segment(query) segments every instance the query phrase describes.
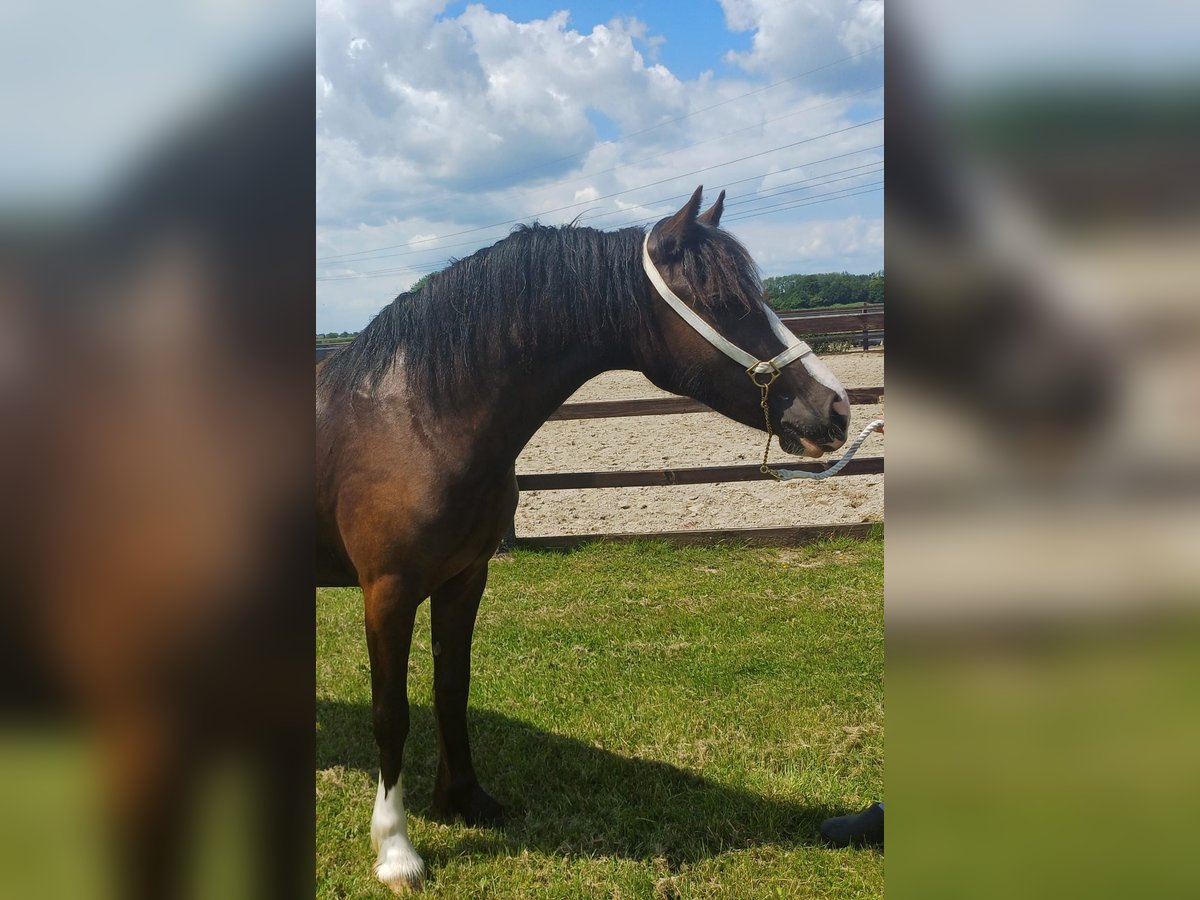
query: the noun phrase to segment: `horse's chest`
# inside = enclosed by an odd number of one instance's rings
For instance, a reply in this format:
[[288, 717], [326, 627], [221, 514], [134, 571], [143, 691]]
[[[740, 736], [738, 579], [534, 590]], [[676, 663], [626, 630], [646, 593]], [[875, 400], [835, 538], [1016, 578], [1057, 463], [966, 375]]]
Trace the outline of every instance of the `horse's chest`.
[[485, 542], [498, 541], [509, 528], [517, 505], [517, 493], [515, 475], [509, 473], [506, 477], [473, 483], [469, 481], [448, 485], [441, 493], [435, 513], [439, 525], [466, 540], [475, 535]]
[[492, 555], [511, 526], [517, 500], [515, 477], [508, 482], [489, 486], [475, 486], [470, 489], [448, 486], [430, 498], [430, 504], [412, 519], [417, 531], [410, 535], [409, 545], [431, 570], [454, 573]]

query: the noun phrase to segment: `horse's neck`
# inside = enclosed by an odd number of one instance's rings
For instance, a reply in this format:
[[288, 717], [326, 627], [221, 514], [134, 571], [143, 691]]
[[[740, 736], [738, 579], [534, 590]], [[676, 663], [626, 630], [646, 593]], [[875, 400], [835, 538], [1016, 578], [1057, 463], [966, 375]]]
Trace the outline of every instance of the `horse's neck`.
[[530, 369], [500, 374], [492, 383], [491, 389], [480, 392], [480, 399], [484, 401], [474, 417], [482, 452], [495, 457], [498, 464], [510, 465], [537, 431], [561, 405], [585, 383], [596, 375], [619, 366], [606, 361], [563, 357], [559, 360], [547, 361]]
[[560, 352], [547, 354], [542, 358], [479, 376], [475, 384], [463, 386], [455, 399], [448, 398], [433, 405], [441, 436], [458, 446], [463, 457], [471, 461], [469, 468], [483, 472], [510, 467], [530, 439], [558, 408], [588, 380], [606, 371], [630, 367], [634, 364], [613, 346], [603, 350], [591, 350], [586, 343], [562, 340]]

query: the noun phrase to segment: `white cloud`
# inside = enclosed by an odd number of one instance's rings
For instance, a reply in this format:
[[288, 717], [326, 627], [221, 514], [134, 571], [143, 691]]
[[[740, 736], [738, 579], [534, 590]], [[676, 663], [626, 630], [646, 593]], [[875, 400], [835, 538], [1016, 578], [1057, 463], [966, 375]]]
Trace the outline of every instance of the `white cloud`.
[[[410, 12], [401, 21], [375, 4], [321, 18], [317, 59], [321, 78], [332, 87], [320, 104], [321, 129], [328, 135], [353, 135], [360, 177], [384, 188], [412, 191], [405, 179], [416, 177], [444, 189], [462, 189], [517, 176], [532, 163], [585, 152], [597, 139], [587, 110], [595, 109], [627, 131], [655, 125], [663, 111], [681, 115], [686, 109], [680, 83], [662, 67], [646, 66], [633, 40], [646, 32], [642, 23], [618, 21], [599, 26], [586, 36], [570, 29], [566, 13], [521, 24], [474, 4], [455, 19], [420, 18]], [[355, 184], [329, 183], [333, 191], [355, 190]], [[318, 197], [323, 212], [337, 207], [327, 205]]]
[[850, 53], [863, 53], [883, 43], [884, 35], [884, 0], [860, 0], [855, 9], [853, 16], [842, 24], [839, 35], [842, 44]]
[[[561, 223], [582, 215], [582, 223], [605, 229], [671, 213], [699, 182], [714, 192], [729, 184], [729, 217], [754, 210], [754, 193], [767, 184], [799, 202], [830, 188], [790, 186], [799, 179], [819, 179], [847, 166], [881, 158], [880, 151], [821, 162], [883, 141], [880, 124], [829, 134], [882, 114], [882, 93], [848, 94], [843, 86], [807, 78], [744, 97], [764, 84], [763, 78], [703, 76], [686, 81], [646, 55], [663, 41], [636, 18], [615, 20], [583, 30], [564, 12], [522, 23], [474, 3], [454, 18], [441, 15], [446, 4], [429, 0], [391, 5], [327, 0], [318, 7], [317, 159], [319, 331], [354, 329], [428, 270], [503, 238], [515, 220]], [[770, 257], [794, 236], [792, 222], [808, 214], [784, 210], [730, 224], [770, 271]], [[882, 267], [881, 251], [855, 237], [861, 257], [837, 257], [835, 233], [820, 248], [835, 248], [823, 268], [866, 270]], [[820, 215], [879, 216], [878, 196], [813, 208]], [[852, 16], [831, 23], [835, 41], [859, 41]], [[746, 28], [764, 22], [756, 5], [745, 2]]]
[[884, 0], [807, 0], [803, 2], [781, 3], [776, 0], [720, 0], [729, 29], [740, 32], [754, 31], [752, 48], [745, 52], [730, 51], [725, 57], [728, 61], [754, 73], [771, 74], [773, 78], [787, 77], [832, 61], [839, 56], [861, 53], [883, 43], [884, 21]]

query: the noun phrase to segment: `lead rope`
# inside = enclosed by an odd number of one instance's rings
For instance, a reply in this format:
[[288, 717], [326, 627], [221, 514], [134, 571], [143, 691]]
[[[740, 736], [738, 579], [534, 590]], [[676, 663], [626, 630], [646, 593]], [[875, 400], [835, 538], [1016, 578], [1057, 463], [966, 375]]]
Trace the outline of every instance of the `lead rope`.
[[[763, 459], [760, 468], [761, 472], [769, 475], [778, 481], [800, 479], [821, 480], [834, 476], [845, 467], [865, 441], [873, 432], [882, 430], [884, 426], [884, 418], [876, 419], [869, 423], [848, 447], [837, 461], [822, 471], [812, 472], [803, 470], [773, 469], [769, 467], [768, 460], [772, 439], [774, 435], [770, 420], [768, 400], [770, 387], [779, 376], [779, 371], [773, 367], [767, 371], [756, 371], [757, 366], [746, 370], [753, 383], [762, 391], [760, 405], [763, 411], [765, 428], [767, 436]], [[767, 377], [765, 382], [758, 380], [760, 375]]]

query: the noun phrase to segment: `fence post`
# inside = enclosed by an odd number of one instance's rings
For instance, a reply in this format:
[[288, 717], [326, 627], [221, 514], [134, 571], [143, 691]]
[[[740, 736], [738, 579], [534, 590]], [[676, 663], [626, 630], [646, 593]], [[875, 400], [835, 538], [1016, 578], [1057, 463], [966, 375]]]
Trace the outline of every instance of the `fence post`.
[[865, 353], [869, 348], [869, 320], [866, 305], [861, 309], [863, 320], [862, 343], [862, 349]]

